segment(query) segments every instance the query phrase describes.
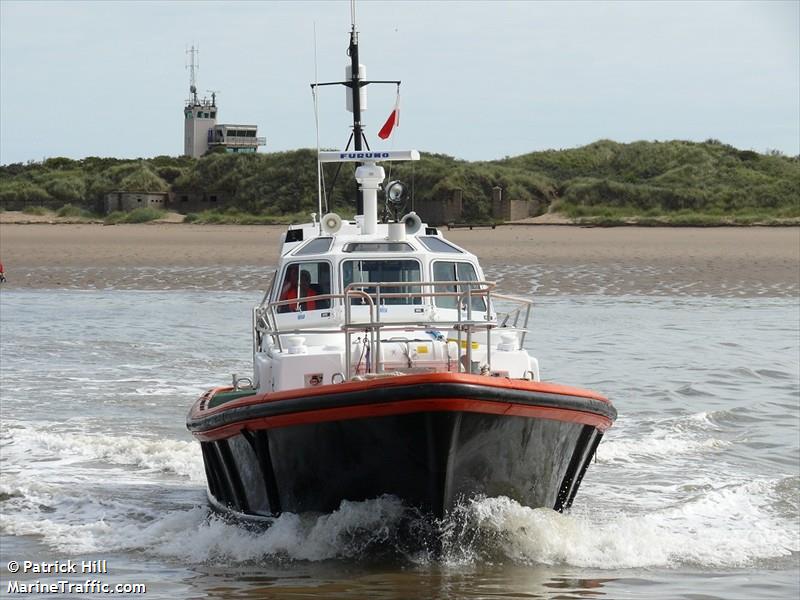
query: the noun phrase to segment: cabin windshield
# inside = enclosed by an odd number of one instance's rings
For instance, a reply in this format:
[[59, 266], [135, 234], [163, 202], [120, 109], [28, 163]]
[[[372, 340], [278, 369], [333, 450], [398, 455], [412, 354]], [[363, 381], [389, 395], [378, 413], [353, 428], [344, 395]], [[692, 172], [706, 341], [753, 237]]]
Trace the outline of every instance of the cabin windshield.
[[[420, 264], [417, 260], [383, 260], [347, 260], [342, 263], [343, 288], [352, 283], [389, 282], [420, 282], [421, 271]], [[413, 304], [421, 304], [421, 297], [387, 298], [381, 297], [381, 304], [388, 305]], [[422, 291], [419, 286], [398, 286], [390, 288], [382, 286], [381, 293], [399, 293], [408, 294]], [[375, 287], [365, 285], [364, 290], [374, 297]], [[354, 298], [351, 303], [359, 305], [363, 301]]]
[[293, 312], [325, 309], [330, 307], [330, 299], [316, 300], [315, 296], [330, 294], [330, 264], [323, 261], [293, 262], [285, 267], [278, 300], [289, 300], [309, 298], [305, 301], [278, 306], [278, 312]]
[[[433, 263], [433, 271], [434, 281], [478, 281], [476, 271], [473, 265], [465, 262], [445, 261], [437, 261]], [[435, 300], [436, 306], [443, 308], [449, 308], [453, 309], [457, 308], [457, 298], [454, 296], [437, 296]], [[437, 291], [445, 292], [465, 292], [468, 286], [456, 285], [444, 285], [442, 286], [437, 286]], [[476, 297], [472, 299], [472, 309], [480, 311], [486, 310], [486, 305], [484, 299], [480, 297]], [[473, 290], [479, 287], [474, 285]]]

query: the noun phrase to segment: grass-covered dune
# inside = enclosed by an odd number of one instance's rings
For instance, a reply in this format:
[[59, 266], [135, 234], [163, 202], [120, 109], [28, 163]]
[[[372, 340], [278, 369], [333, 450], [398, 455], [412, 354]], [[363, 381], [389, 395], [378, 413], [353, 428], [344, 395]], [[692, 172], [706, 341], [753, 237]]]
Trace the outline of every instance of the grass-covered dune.
[[702, 143], [676, 141], [621, 144], [605, 140], [580, 148], [558, 151], [537, 152], [504, 160], [497, 163], [544, 174], [557, 184], [557, 197], [550, 208], [575, 218], [593, 217], [608, 220], [637, 218], [643, 221], [661, 219], [672, 223], [729, 221], [742, 223], [800, 218], [800, 157], [785, 157], [776, 152], [764, 154], [738, 149], [712, 140]]
[[[413, 186], [417, 204], [450, 197], [455, 189], [462, 189], [465, 221], [491, 220], [491, 188], [501, 186], [507, 198], [534, 201], [540, 212], [557, 212], [580, 223], [703, 224], [800, 223], [800, 157], [740, 150], [712, 139], [702, 143], [684, 141], [619, 143], [603, 140], [579, 148], [536, 152], [495, 161], [467, 162], [444, 155], [424, 153], [418, 163], [393, 163], [385, 165], [390, 178], [400, 178]], [[0, 209], [39, 207], [55, 210], [65, 207], [97, 213], [101, 208], [105, 194], [113, 190], [162, 191], [215, 194], [223, 199], [221, 211], [191, 215], [194, 222], [282, 222], [316, 210], [317, 186], [314, 150], [303, 149], [289, 152], [256, 154], [210, 154], [200, 159], [162, 156], [135, 160], [90, 157], [80, 160], [53, 158], [36, 163], [0, 165]], [[330, 206], [342, 214], [352, 214], [352, 164], [343, 164], [337, 178], [334, 164], [326, 167], [326, 187]]]

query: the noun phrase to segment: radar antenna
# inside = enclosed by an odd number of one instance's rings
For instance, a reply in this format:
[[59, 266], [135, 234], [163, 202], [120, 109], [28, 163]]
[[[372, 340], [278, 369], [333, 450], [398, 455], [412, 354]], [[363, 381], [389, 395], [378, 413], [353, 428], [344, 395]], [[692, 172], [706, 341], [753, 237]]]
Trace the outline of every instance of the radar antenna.
[[192, 95], [193, 104], [198, 105], [196, 81], [196, 74], [199, 69], [199, 47], [192, 45], [191, 48], [186, 50], [186, 53], [189, 57], [186, 66], [190, 73], [190, 92]]

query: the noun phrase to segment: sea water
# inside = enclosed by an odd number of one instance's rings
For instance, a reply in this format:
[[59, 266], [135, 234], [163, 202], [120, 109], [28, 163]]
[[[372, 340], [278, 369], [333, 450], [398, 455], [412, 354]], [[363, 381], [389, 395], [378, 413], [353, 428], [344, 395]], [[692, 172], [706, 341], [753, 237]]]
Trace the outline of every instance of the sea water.
[[[184, 427], [187, 410], [201, 391], [251, 371], [250, 309], [261, 298], [257, 291], [4, 290], [0, 295], [0, 596], [9, 593], [9, 582], [47, 584], [64, 580], [147, 585], [146, 598], [724, 598], [728, 599], [795, 598], [800, 590], [800, 315], [797, 297], [728, 298], [675, 296], [550, 295], [538, 299], [526, 347], [539, 358], [544, 379], [596, 389], [613, 399], [620, 416], [601, 444], [570, 512], [526, 508], [507, 498], [478, 498], [467, 503], [443, 525], [445, 555], [435, 556], [415, 536], [415, 514], [392, 496], [344, 504], [330, 515], [283, 514], [266, 530], [249, 529], [224, 521], [207, 509], [201, 451]], [[9, 572], [9, 564], [106, 560], [104, 573], [67, 575]]]

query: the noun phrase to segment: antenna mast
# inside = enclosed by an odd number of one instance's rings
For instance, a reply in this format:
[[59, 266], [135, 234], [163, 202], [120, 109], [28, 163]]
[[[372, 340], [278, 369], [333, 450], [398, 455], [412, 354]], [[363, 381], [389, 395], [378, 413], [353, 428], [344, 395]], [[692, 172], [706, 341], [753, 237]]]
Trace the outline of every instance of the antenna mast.
[[[312, 89], [316, 92], [317, 88], [323, 86], [342, 85], [350, 89], [347, 101], [347, 110], [353, 112], [353, 130], [344, 150], [349, 150], [351, 141], [353, 142], [355, 151], [361, 151], [366, 143], [366, 149], [370, 150], [369, 145], [363, 132], [363, 125], [361, 119], [361, 113], [365, 108], [361, 101], [361, 89], [370, 84], [386, 84], [390, 83], [399, 86], [402, 81], [396, 80], [366, 80], [361, 77], [361, 71], [359, 61], [358, 38], [358, 32], [356, 28], [356, 21], [355, 0], [351, 0], [351, 26], [350, 39], [347, 53], [350, 58], [349, 76], [344, 81], [320, 83], [316, 82], [311, 84]], [[356, 207], [356, 214], [363, 214], [363, 195], [359, 186], [357, 186]], [[333, 190], [342, 163], [340, 161], [329, 189]]]
[[199, 68], [199, 48], [192, 45], [190, 49], [185, 52], [190, 56], [189, 61], [186, 67], [190, 72], [190, 92], [192, 95], [192, 101], [196, 106], [198, 103], [197, 96], [196, 77], [196, 73]]
[[[360, 67], [358, 51], [358, 34], [355, 22], [355, 0], [351, 0], [351, 26], [350, 41], [348, 49], [348, 54], [351, 60], [351, 70], [350, 91], [352, 98], [353, 120], [353, 135], [354, 149], [358, 151], [362, 150], [363, 127], [361, 121], [361, 89], [362, 85], [360, 77]], [[357, 185], [357, 191], [356, 214], [363, 214], [363, 195], [360, 188]]]

